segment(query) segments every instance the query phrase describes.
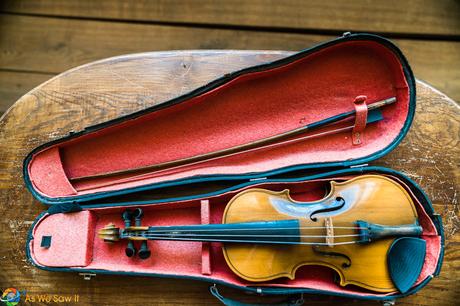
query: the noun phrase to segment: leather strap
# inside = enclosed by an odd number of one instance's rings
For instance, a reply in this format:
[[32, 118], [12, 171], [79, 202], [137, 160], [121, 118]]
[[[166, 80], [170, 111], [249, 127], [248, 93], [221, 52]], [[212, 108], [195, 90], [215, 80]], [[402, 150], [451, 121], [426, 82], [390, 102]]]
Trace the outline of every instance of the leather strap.
[[366, 126], [368, 112], [367, 103], [366, 105], [367, 96], [361, 95], [355, 98], [354, 102], [355, 112], [356, 110], [355, 118], [355, 122], [354, 127], [352, 133], [352, 141], [353, 145], [358, 145], [362, 144], [363, 140], [363, 132]]

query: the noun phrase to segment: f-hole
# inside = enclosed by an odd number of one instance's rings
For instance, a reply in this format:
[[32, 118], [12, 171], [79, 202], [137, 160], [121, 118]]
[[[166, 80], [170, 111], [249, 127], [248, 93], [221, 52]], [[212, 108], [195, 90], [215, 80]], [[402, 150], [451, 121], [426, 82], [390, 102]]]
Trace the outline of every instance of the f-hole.
[[339, 210], [345, 205], [345, 200], [341, 197], [336, 197], [335, 200], [335, 202], [330, 206], [326, 208], [320, 209], [316, 211], [315, 211], [310, 215], [310, 219], [314, 222], [318, 221], [317, 220], [317, 219], [314, 215], [322, 213], [334, 211]]
[[324, 251], [320, 250], [320, 246], [316, 246], [316, 245], [312, 247], [312, 248], [314, 252], [323, 256], [330, 257], [339, 257], [344, 259], [346, 261], [342, 263], [342, 267], [344, 268], [348, 268], [351, 266], [352, 262], [350, 258], [346, 255], [341, 253], [335, 252]]

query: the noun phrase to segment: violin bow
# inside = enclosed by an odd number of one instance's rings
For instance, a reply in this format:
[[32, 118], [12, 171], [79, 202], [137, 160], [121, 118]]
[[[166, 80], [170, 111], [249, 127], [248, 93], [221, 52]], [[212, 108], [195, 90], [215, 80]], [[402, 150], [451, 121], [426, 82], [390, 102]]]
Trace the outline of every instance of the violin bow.
[[[277, 143], [275, 142], [282, 140], [328, 125], [332, 124], [351, 117], [356, 114], [356, 110], [351, 110], [300, 127], [295, 129], [244, 144], [212, 152], [174, 160], [153, 165], [122, 170], [70, 178], [70, 181], [77, 182], [86, 179], [103, 178], [121, 174], [128, 174], [142, 171], [147, 173], [128, 178], [130, 180], [134, 178], [139, 178], [144, 175], [150, 175], [159, 172], [167, 171], [181, 167], [193, 165], [199, 163], [232, 156], [237, 154], [246, 153], [251, 151], [276, 147], [308, 139], [321, 137], [341, 132], [352, 130], [353, 126], [338, 129], [324, 132], [295, 139], [288, 140]], [[392, 104], [396, 102], [396, 97], [391, 97], [367, 105], [369, 116], [367, 123], [375, 122], [381, 119], [375, 112], [372, 118], [372, 112], [379, 109], [384, 106]], [[104, 183], [104, 186], [96, 186], [103, 187], [109, 184], [116, 183], [121, 183], [125, 181], [122, 179], [115, 182]], [[91, 188], [95, 188], [93, 185]]]

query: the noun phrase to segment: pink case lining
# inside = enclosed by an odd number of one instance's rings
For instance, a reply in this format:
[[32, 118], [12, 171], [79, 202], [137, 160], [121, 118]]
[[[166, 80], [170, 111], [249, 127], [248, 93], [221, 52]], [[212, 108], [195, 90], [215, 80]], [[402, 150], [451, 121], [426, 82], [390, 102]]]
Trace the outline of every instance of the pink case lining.
[[[306, 163], [310, 164], [351, 160], [369, 156], [389, 146], [399, 134], [408, 116], [409, 90], [399, 59], [394, 53], [381, 44], [370, 41], [350, 41], [330, 46], [283, 66], [240, 76], [212, 90], [180, 103], [55, 145], [34, 154], [27, 168], [33, 188], [43, 196], [56, 198], [82, 195], [105, 191], [112, 191], [195, 176], [218, 174], [224, 175], [266, 171]], [[367, 95], [368, 103], [395, 96], [398, 102], [382, 109], [385, 120], [366, 126], [362, 145], [353, 145], [350, 133], [342, 133], [289, 145], [260, 152], [243, 154], [182, 168], [178, 171], [172, 171], [135, 179], [130, 175], [119, 175], [108, 178], [87, 179], [76, 182], [71, 180], [76, 177], [145, 166], [230, 147], [283, 132], [354, 108], [353, 101], [358, 95]], [[120, 183], [115, 181], [128, 178], [132, 181]], [[104, 187], [98, 187], [102, 184], [110, 184]]]
[[[96, 219], [94, 213], [90, 211], [81, 211], [83, 212], [54, 215], [57, 217], [50, 216], [47, 218], [42, 218], [37, 224], [34, 229], [34, 247], [33, 251], [35, 260], [43, 266], [56, 267], [82, 267], [90, 265], [92, 261], [93, 253], [94, 232], [96, 225]], [[51, 237], [51, 247], [47, 248], [41, 247], [41, 242], [44, 236]]]
[[[210, 247], [211, 249], [211, 243], [203, 242], [202, 244], [201, 242], [202, 248], [202, 256], [201, 254], [202, 260], [201, 266], [202, 270], [202, 274], [207, 275], [211, 275], [211, 253]], [[201, 216], [201, 224], [210, 224], [210, 207], [209, 200], [201, 200], [201, 210], [200, 208]]]

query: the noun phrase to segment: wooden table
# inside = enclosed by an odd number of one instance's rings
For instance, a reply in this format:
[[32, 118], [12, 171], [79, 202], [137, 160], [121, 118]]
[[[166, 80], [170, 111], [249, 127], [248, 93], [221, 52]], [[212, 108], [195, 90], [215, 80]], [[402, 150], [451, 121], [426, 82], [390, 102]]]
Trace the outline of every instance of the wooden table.
[[[0, 250], [0, 288], [14, 287], [26, 291], [31, 295], [79, 295], [79, 305], [135, 305], [154, 304], [183, 305], [219, 304], [208, 292], [208, 284], [194, 281], [184, 280], [99, 275], [90, 281], [86, 281], [76, 274], [48, 272], [36, 269], [26, 261], [25, 250], [26, 234], [35, 217], [46, 208], [31, 196], [24, 186], [21, 172], [23, 159], [30, 150], [39, 145], [90, 125], [151, 106], [188, 91], [228, 72], [244, 67], [277, 59], [291, 53], [279, 51], [184, 51], [147, 53], [118, 57], [96, 62], [70, 70], [44, 83], [21, 98], [0, 119], [0, 209], [1, 221], [0, 242], [2, 246]], [[442, 215], [446, 231], [446, 249], [444, 265], [440, 276], [417, 294], [401, 300], [398, 305], [454, 305], [460, 297], [458, 282], [460, 275], [460, 236], [459, 203], [460, 110], [457, 104], [440, 92], [422, 82], [417, 82], [418, 104], [414, 124], [403, 142], [387, 156], [372, 163], [402, 171], [419, 183], [432, 200], [436, 211]], [[335, 302], [345, 305], [362, 305], [379, 304], [325, 296], [306, 296], [307, 304], [324, 305]], [[261, 298], [242, 295], [242, 299], [248, 301], [267, 301]], [[223, 289], [224, 294], [235, 296], [239, 293], [235, 290]]]

